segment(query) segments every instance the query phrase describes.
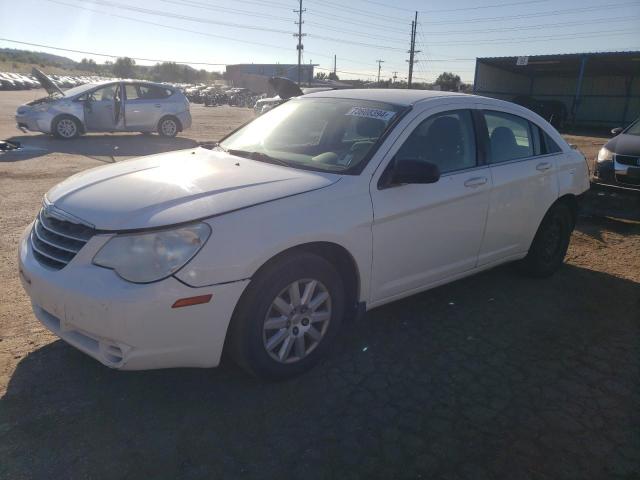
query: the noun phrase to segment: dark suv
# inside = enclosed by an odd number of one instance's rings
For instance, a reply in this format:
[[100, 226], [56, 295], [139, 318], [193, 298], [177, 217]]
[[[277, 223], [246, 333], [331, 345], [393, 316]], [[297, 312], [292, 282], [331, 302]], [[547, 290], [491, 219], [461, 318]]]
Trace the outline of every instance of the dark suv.
[[618, 127], [611, 131], [614, 137], [601, 148], [594, 163], [593, 181], [597, 183], [640, 190], [640, 117], [625, 129]]

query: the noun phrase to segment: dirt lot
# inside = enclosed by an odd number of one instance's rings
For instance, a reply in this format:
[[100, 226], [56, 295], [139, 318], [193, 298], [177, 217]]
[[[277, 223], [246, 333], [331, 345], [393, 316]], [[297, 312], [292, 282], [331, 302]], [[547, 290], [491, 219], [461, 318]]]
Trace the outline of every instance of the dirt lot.
[[[78, 171], [133, 156], [194, 146], [197, 142], [214, 140], [252, 116], [247, 109], [193, 107], [194, 128], [173, 141], [138, 135], [90, 135], [68, 143], [15, 130], [12, 116], [17, 105], [39, 96], [32, 92], [0, 92], [0, 139], [15, 137], [33, 149], [25, 153], [0, 156], [0, 401], [0, 478], [306, 478], [381, 478], [640, 479], [640, 223], [602, 215], [633, 217], [640, 214], [639, 198], [593, 191], [572, 240], [566, 266], [551, 279], [535, 280], [519, 277], [508, 265], [369, 312], [362, 321], [347, 323], [332, 356], [309, 374], [285, 383], [265, 384], [249, 377], [227, 360], [219, 369], [128, 372], [112, 371], [56, 339], [36, 321], [17, 277], [16, 256], [18, 236], [38, 211], [42, 195], [57, 182]], [[591, 158], [605, 138], [571, 137]]]

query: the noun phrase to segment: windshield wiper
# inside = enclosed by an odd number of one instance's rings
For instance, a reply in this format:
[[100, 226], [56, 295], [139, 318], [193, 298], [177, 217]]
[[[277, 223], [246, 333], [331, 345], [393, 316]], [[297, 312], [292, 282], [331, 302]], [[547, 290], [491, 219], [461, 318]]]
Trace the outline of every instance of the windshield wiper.
[[253, 151], [238, 150], [234, 149], [229, 149], [225, 151], [232, 155], [251, 159], [268, 163], [271, 163], [289, 167], [290, 165], [288, 162], [261, 152]]

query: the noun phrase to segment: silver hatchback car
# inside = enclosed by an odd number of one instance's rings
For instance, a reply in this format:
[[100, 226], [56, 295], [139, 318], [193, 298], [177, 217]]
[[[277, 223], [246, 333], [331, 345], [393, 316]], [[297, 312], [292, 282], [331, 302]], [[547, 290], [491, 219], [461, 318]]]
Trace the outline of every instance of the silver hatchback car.
[[16, 113], [17, 128], [52, 134], [59, 138], [70, 139], [86, 132], [140, 132], [147, 133], [158, 132], [161, 136], [174, 137], [178, 132], [190, 128], [192, 122], [188, 100], [181, 91], [168, 85], [134, 80], [114, 80], [83, 85], [63, 91], [45, 74], [34, 68], [33, 73], [48, 93], [47, 97], [20, 106]]

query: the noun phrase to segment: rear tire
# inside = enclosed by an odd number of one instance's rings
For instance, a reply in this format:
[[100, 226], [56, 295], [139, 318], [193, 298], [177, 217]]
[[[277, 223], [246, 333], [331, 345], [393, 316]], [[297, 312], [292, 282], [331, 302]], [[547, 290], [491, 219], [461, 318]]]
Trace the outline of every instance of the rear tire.
[[[335, 267], [323, 258], [311, 253], [302, 252], [289, 255], [262, 269], [253, 279], [239, 302], [231, 322], [227, 347], [232, 358], [243, 368], [254, 375], [268, 379], [285, 379], [302, 373], [310, 369], [327, 354], [340, 327], [344, 313], [345, 297], [343, 281]], [[300, 294], [291, 296], [292, 288]]]
[[567, 251], [574, 226], [574, 216], [569, 206], [561, 202], [552, 206], [546, 214], [541, 223], [526, 257], [518, 263], [519, 270], [526, 275], [534, 277], [548, 277], [558, 270], [562, 264]]
[[160, 136], [168, 138], [172, 138], [176, 136], [180, 129], [180, 125], [178, 120], [174, 117], [169, 116], [161, 119], [158, 125], [158, 132]]
[[69, 115], [61, 115], [54, 120], [52, 126], [52, 132], [55, 137], [58, 138], [67, 140], [75, 138], [79, 136], [81, 132], [81, 126], [78, 120]]

